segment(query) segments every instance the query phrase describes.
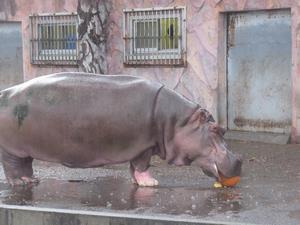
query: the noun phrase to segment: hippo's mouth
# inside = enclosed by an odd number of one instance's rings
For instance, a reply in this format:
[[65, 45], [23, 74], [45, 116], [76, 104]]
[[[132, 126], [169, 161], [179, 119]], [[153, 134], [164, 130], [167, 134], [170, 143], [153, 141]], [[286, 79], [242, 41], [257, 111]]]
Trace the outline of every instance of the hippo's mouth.
[[209, 176], [210, 177], [215, 178], [216, 181], [220, 182], [223, 180], [221, 179], [227, 178], [231, 178], [227, 176], [220, 171], [217, 166], [215, 162], [210, 168], [209, 170], [207, 169], [202, 169], [205, 175]]

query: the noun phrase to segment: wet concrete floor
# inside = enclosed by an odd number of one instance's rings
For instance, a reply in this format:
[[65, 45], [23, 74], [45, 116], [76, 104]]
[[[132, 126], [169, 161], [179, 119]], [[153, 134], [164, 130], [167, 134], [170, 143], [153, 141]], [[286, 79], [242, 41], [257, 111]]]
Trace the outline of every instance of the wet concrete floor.
[[186, 167], [180, 167], [170, 166], [157, 158], [153, 159], [151, 168], [153, 175], [160, 181], [160, 186], [154, 188], [138, 187], [131, 183], [127, 164], [117, 165], [94, 169], [71, 169], [55, 164], [36, 161], [34, 165], [35, 174], [41, 181], [38, 186], [11, 188], [6, 184], [2, 168], [0, 172], [0, 203], [10, 205], [23, 205], [39, 207], [96, 211], [148, 215], [152, 216], [159, 215], [170, 215], [176, 218], [198, 219], [212, 221], [237, 222], [259, 224], [291, 224], [300, 225], [300, 145], [277, 145], [229, 141], [229, 146], [235, 152], [241, 153], [244, 159], [243, 172], [241, 181], [235, 188], [212, 189], [213, 179], [204, 175], [201, 170], [194, 166]]

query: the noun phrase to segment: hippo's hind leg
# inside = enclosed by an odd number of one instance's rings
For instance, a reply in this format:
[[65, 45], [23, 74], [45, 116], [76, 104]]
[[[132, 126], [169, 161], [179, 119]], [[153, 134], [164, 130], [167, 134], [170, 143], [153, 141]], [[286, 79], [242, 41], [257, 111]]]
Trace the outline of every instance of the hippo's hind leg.
[[38, 183], [38, 179], [33, 177], [33, 173], [32, 164], [33, 158], [29, 157], [23, 158], [17, 157], [8, 153], [4, 151], [2, 153], [2, 163], [5, 175], [9, 184], [13, 186], [18, 185], [25, 185], [33, 183]]
[[130, 169], [133, 180], [133, 182], [138, 184], [140, 186], [156, 186], [158, 185], [158, 181], [152, 177], [151, 173], [149, 172], [149, 168], [152, 155], [152, 148], [150, 148], [145, 151], [132, 160], [130, 162]]

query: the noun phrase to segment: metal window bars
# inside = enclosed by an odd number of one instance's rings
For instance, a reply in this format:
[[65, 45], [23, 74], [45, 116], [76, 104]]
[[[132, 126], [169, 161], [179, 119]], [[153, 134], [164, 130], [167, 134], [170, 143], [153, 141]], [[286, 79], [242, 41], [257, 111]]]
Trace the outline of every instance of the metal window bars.
[[123, 28], [124, 50], [124, 56], [123, 61], [125, 65], [134, 65], [132, 66], [141, 65], [165, 65], [184, 66], [186, 63], [186, 7], [169, 7], [165, 8], [157, 8], [135, 9], [123, 9]]
[[35, 14], [29, 16], [30, 20], [31, 40], [31, 47], [30, 51], [31, 61], [32, 64], [47, 65], [77, 65], [78, 57], [78, 31], [77, 33], [78, 22], [77, 13], [56, 13], [54, 14]]

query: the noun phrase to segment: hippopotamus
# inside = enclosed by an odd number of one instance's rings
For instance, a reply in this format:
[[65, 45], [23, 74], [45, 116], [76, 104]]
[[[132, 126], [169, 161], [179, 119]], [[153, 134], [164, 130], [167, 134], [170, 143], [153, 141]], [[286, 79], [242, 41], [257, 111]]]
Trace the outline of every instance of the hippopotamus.
[[32, 163], [34, 159], [62, 164], [71, 168], [86, 168], [99, 167], [110, 164], [129, 162], [131, 175], [135, 183], [142, 186], [156, 186], [158, 182], [149, 171], [150, 160], [153, 155], [157, 155], [167, 162], [178, 166], [194, 164], [199, 166], [204, 173], [217, 179], [221, 174], [226, 177], [238, 176], [241, 172], [242, 158], [227, 148], [223, 136], [225, 130], [218, 125], [210, 113], [195, 103], [161, 84], [138, 77], [126, 75], [99, 75], [76, 72], [65, 72], [41, 76], [1, 91], [0, 96], [0, 144], [3, 168], [8, 182], [12, 185], [21, 185], [39, 182], [33, 174]]

